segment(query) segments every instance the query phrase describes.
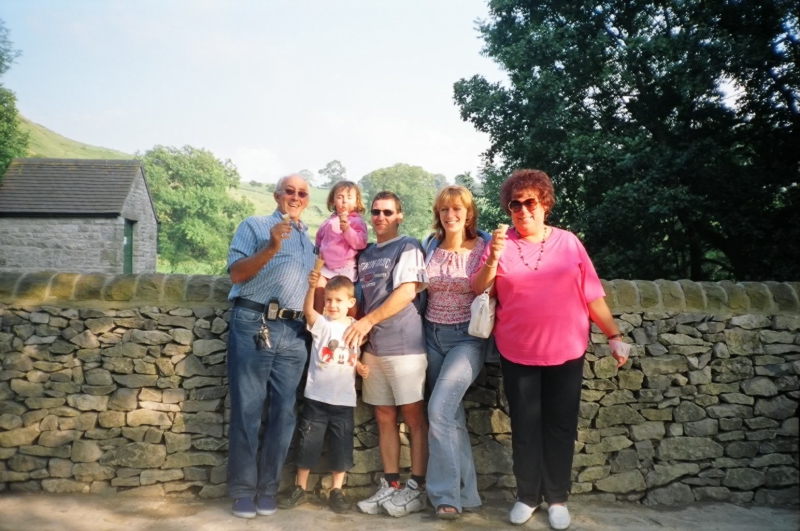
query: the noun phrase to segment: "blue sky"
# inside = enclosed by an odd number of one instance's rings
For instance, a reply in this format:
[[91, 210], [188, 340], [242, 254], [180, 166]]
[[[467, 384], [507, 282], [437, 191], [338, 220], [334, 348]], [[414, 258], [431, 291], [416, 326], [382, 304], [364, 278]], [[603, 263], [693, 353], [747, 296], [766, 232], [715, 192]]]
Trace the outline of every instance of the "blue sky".
[[244, 180], [275, 181], [279, 176], [306, 168], [315, 171], [336, 158], [348, 169], [348, 177], [356, 180], [372, 170], [403, 162], [452, 178], [463, 171], [475, 171], [489, 139], [461, 121], [452, 97], [452, 84], [460, 78], [480, 74], [495, 82], [506, 77], [492, 61], [480, 55], [482, 44], [474, 22], [487, 16], [486, 0], [316, 0], [209, 1], [5, 0], [0, 15], [22, 55], [1, 82], [16, 93], [21, 114], [69, 138], [131, 153], [158, 145], [203, 147], [236, 163]]

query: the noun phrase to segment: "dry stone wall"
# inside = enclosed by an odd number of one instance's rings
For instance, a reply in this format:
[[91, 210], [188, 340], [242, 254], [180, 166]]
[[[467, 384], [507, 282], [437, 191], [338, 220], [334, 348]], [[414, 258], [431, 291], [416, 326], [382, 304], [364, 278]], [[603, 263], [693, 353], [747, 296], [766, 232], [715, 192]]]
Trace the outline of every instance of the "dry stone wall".
[[[229, 308], [226, 297], [231, 284], [227, 278], [150, 274], [123, 276], [42, 272], [26, 274], [0, 273], [0, 491], [113, 493], [131, 495], [224, 497], [225, 493], [228, 408], [225, 363]], [[573, 495], [608, 500], [639, 500], [649, 504], [681, 504], [693, 501], [718, 500], [766, 505], [798, 503], [798, 402], [800, 398], [800, 316], [797, 283], [714, 283], [617, 281], [604, 282], [610, 306], [633, 351], [625, 369], [617, 372], [604, 336], [594, 327], [585, 363], [579, 432], [573, 470]], [[487, 366], [465, 397], [480, 490], [485, 499], [512, 499], [515, 485], [512, 471], [510, 422], [498, 367]], [[370, 495], [382, 470], [372, 409], [360, 403], [356, 410], [355, 465], [347, 479], [350, 496]], [[323, 462], [310, 483], [321, 492], [328, 488]], [[409, 465], [408, 440], [403, 433], [402, 465]], [[291, 455], [284, 473], [284, 487], [292, 483]]]

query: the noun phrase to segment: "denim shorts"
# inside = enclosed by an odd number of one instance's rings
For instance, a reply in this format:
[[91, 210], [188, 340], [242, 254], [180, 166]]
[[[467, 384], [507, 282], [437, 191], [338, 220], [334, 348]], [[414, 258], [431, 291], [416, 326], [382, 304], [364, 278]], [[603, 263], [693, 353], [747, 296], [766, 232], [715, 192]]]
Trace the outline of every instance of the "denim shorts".
[[328, 404], [311, 399], [305, 398], [297, 428], [299, 433], [298, 448], [296, 463], [299, 468], [316, 469], [322, 453], [326, 430], [329, 434], [328, 471], [340, 472], [349, 470], [353, 465], [354, 407]]

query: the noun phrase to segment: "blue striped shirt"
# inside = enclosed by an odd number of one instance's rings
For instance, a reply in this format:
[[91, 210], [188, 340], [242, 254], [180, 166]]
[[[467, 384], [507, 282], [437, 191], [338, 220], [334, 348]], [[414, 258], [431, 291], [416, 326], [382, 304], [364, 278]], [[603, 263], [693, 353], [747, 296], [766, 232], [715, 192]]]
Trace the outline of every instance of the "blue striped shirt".
[[[296, 310], [302, 310], [308, 286], [308, 274], [313, 268], [316, 257], [313, 252], [313, 244], [307, 234], [308, 227], [304, 224], [291, 221], [292, 228], [289, 238], [283, 240], [280, 251], [252, 278], [239, 284], [234, 284], [227, 298], [231, 301], [237, 297], [241, 297], [266, 305], [271, 298], [278, 298], [281, 307]], [[243, 258], [251, 256], [268, 244], [272, 227], [283, 220], [281, 213], [277, 210], [270, 216], [255, 216], [246, 218], [238, 227], [232, 240], [227, 259], [228, 273], [233, 263]]]

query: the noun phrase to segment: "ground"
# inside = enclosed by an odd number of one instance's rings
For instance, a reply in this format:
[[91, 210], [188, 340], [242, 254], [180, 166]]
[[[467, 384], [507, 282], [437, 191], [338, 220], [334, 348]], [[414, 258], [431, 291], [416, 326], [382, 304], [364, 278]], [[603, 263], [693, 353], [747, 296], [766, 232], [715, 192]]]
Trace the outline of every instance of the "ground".
[[[237, 531], [241, 530], [290, 531], [330, 530], [339, 531], [412, 530], [416, 531], [543, 530], [549, 529], [546, 511], [537, 511], [529, 522], [522, 526], [511, 526], [507, 520], [507, 504], [489, 504], [481, 514], [468, 514], [453, 523], [436, 520], [431, 510], [397, 519], [386, 516], [369, 516], [355, 513], [336, 515], [321, 504], [310, 504], [291, 510], [279, 510], [276, 515], [246, 520], [231, 516], [229, 501], [170, 498], [103, 497], [88, 495], [22, 495], [3, 493], [0, 497], [0, 531], [167, 531]], [[653, 508], [635, 504], [573, 502], [570, 506], [573, 517], [571, 531], [619, 530], [624, 531], [748, 531], [752, 530], [793, 531], [800, 529], [800, 512], [799, 508], [745, 507], [720, 503], [700, 503], [678, 508]]]

